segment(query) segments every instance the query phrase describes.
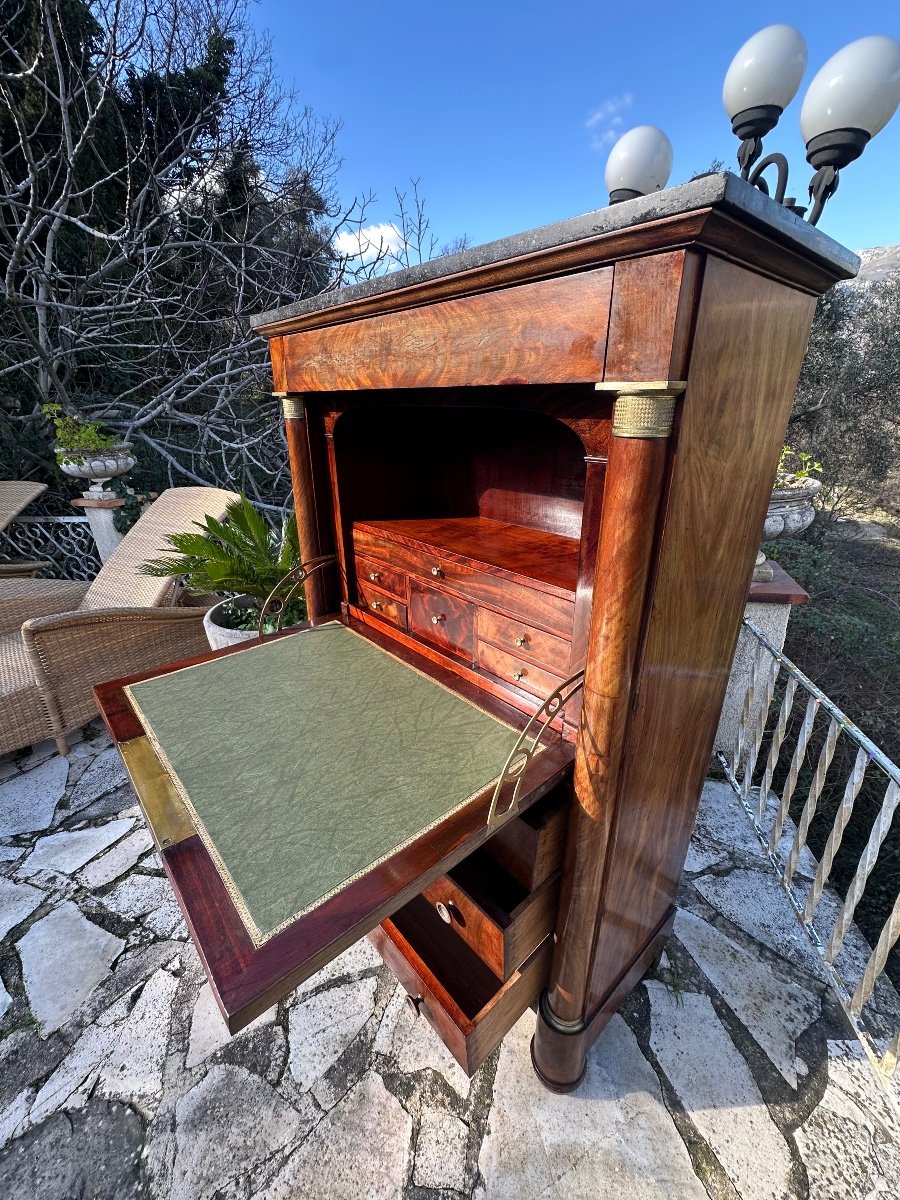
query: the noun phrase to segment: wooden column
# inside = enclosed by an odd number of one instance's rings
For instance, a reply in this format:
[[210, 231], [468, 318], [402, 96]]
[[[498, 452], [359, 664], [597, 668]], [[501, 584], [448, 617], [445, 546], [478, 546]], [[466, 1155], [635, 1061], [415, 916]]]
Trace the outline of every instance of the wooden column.
[[623, 746], [639, 646], [675, 401], [685, 384], [668, 382], [599, 384], [597, 388], [617, 393], [598, 551], [582, 707], [575, 763], [575, 798], [570, 823], [552, 969], [539, 1014], [533, 1052], [535, 1067], [545, 1084], [556, 1090], [569, 1090], [580, 1083], [585, 1067], [588, 1039], [577, 1036], [585, 1030], [587, 994], [598, 922], [606, 852], [622, 767]]
[[[282, 397], [285, 421], [285, 432], [289, 456], [301, 562], [307, 562], [323, 554], [317, 525], [311, 458], [304, 402], [301, 396], [276, 393]], [[328, 611], [325, 581], [322, 572], [318, 571], [311, 575], [304, 586], [308, 618], [314, 620], [323, 617]]]

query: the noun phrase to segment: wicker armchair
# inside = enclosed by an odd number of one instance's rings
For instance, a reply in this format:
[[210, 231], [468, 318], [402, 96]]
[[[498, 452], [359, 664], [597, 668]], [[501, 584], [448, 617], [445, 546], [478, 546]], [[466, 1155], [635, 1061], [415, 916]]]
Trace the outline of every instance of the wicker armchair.
[[53, 736], [61, 753], [68, 753], [66, 734], [96, 716], [92, 684], [201, 653], [208, 648], [202, 629], [203, 607], [173, 607], [178, 587], [176, 579], [158, 579], [140, 574], [139, 565], [162, 551], [164, 534], [185, 530], [208, 514], [220, 518], [235, 494], [214, 488], [188, 487], [167, 490], [150, 507], [114, 551], [91, 584], [44, 579], [0, 579], [0, 754]]

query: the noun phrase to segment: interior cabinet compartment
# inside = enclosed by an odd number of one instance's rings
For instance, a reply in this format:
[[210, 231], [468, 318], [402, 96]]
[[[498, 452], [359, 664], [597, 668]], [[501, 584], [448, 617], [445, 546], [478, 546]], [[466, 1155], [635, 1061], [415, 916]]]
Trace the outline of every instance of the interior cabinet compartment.
[[554, 872], [561, 866], [565, 847], [571, 795], [571, 783], [556, 788], [532, 807], [506, 823], [487, 843], [484, 849], [485, 854], [501, 866], [528, 892], [533, 892]]
[[410, 1007], [429, 1022], [465, 1071], [471, 1076], [496, 1047], [526, 1009], [535, 1004], [548, 976], [552, 952], [552, 939], [548, 936], [519, 969], [503, 983], [437, 914], [420, 895], [368, 936], [408, 994]]
[[496, 975], [505, 980], [523, 963], [553, 929], [559, 892], [559, 872], [555, 872], [533, 891], [528, 891], [483, 851], [476, 851], [451, 871], [424, 890], [422, 894], [445, 923], [474, 950]]

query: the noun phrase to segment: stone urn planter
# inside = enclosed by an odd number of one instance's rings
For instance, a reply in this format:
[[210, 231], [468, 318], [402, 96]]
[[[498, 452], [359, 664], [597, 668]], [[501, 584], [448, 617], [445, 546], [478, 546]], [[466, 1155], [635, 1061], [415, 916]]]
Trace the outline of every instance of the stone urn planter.
[[85, 498], [100, 499], [105, 498], [104, 484], [111, 479], [126, 473], [135, 465], [136, 460], [132, 452], [131, 443], [124, 442], [120, 444], [96, 450], [68, 450], [64, 447], [56, 447], [57, 462], [61, 471], [72, 477], [91, 481], [91, 486], [84, 494]]
[[[770, 541], [786, 536], [794, 536], [807, 528], [815, 518], [813, 499], [821, 488], [821, 480], [805, 477], [789, 483], [782, 482], [780, 486], [774, 487], [765, 520], [762, 541]], [[757, 557], [757, 563], [754, 573], [754, 582], [766, 582], [772, 579], [774, 571], [761, 550]]]

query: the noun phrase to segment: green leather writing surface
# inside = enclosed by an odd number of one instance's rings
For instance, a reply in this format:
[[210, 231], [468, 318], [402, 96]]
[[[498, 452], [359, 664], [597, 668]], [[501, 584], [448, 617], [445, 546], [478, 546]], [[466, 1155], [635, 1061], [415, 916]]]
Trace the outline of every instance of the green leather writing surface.
[[171, 775], [256, 945], [454, 812], [496, 781], [518, 736], [517, 731], [337, 623], [301, 633], [136, 684], [126, 689], [160, 758]]

